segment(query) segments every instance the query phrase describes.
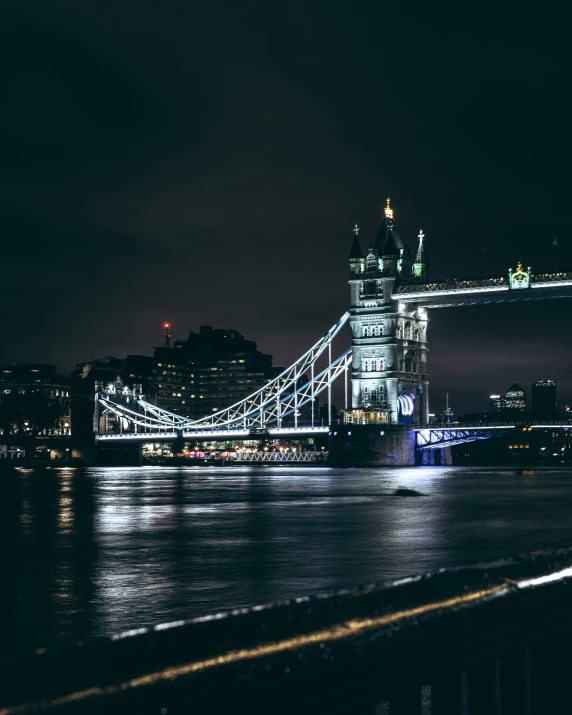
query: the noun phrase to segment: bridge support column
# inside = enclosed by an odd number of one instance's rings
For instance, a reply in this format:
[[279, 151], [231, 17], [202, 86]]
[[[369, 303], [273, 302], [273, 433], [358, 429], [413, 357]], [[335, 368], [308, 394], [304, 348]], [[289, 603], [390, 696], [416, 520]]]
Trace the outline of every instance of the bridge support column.
[[394, 425], [372, 424], [366, 425], [347, 424], [331, 426], [329, 440], [329, 454], [328, 463], [332, 466], [415, 466], [415, 433], [412, 427], [407, 425]]
[[427, 450], [416, 450], [416, 463], [420, 466], [443, 466], [452, 465], [452, 457], [451, 448], [445, 446], [441, 449]]
[[423, 391], [421, 397], [420, 422], [426, 426], [429, 422], [429, 381], [427, 380], [422, 381]]
[[142, 446], [140, 442], [134, 443], [112, 445], [114, 446], [98, 444], [97, 462], [98, 466], [141, 466], [142, 462]]

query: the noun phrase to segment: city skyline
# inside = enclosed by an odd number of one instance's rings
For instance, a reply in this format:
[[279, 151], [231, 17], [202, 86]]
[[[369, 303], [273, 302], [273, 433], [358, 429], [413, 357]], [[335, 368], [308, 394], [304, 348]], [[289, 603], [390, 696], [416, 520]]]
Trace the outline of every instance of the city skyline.
[[[4, 166], [2, 225], [4, 277], [0, 294], [10, 308], [0, 318], [5, 339], [1, 362], [50, 362], [66, 372], [93, 356], [145, 353], [161, 342], [161, 323], [171, 321], [174, 337], [184, 338], [191, 325], [230, 326], [249, 336], [279, 364], [289, 364], [347, 309], [346, 260], [356, 222], [365, 243], [375, 235], [386, 196], [391, 195], [401, 233], [411, 243], [423, 228], [432, 279], [504, 274], [520, 260], [535, 272], [572, 267], [568, 207], [571, 143], [565, 122], [572, 101], [565, 91], [565, 48], [558, 27], [539, 34], [540, 17], [526, 18], [497, 7], [475, 33], [471, 8], [371, 8], [365, 14], [321, 13], [319, 7], [275, 6], [265, 14], [249, 3], [239, 12], [229, 4], [223, 18], [207, 8], [180, 10], [176, 24], [166, 13], [158, 19], [151, 5], [125, 3], [112, 14], [87, 2], [84, 17], [97, 16], [98, 22], [83, 22], [59, 7], [11, 9], [16, 30], [6, 41], [17, 57], [25, 49], [28, 59], [15, 68], [5, 139], [19, 161]], [[516, 380], [527, 383], [546, 375], [557, 381], [563, 401], [572, 397], [567, 301], [453, 309], [432, 314], [430, 364], [432, 411], [439, 407], [447, 390], [453, 403], [477, 410], [487, 392], [501, 391]], [[36, 93], [21, 90], [33, 84], [54, 97], [47, 110]], [[148, 41], [158, 50], [153, 68], [149, 66]], [[384, 28], [381, 47], [376, 28]]]

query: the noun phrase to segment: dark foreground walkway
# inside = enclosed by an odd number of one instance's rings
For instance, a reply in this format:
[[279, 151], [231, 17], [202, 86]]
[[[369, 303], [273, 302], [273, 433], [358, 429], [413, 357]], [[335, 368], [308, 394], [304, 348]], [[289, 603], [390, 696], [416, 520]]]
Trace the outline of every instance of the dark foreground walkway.
[[572, 619], [572, 549], [544, 552], [460, 570], [428, 574], [352, 591], [233, 612], [57, 650], [3, 656], [0, 671], [0, 715], [23, 713], [106, 713], [170, 715], [181, 713], [406, 713], [533, 714], [568, 712]]

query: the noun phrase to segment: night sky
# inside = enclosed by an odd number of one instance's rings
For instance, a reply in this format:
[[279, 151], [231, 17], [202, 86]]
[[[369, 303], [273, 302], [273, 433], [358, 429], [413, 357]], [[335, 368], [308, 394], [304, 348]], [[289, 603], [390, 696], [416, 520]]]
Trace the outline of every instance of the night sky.
[[[539, 273], [554, 269], [553, 237], [558, 236], [558, 269], [572, 269], [570, 30], [560, 6], [544, 3], [528, 16], [523, 4], [483, 4], [284, 2], [175, 3], [171, 2], [20, 2], [5, 14], [0, 36], [4, 56], [1, 213], [1, 362], [54, 362], [63, 373], [92, 356], [146, 354], [161, 341], [161, 322], [171, 320], [173, 336], [183, 338], [203, 324], [238, 329], [281, 364], [288, 364], [329, 328], [348, 306], [347, 261], [354, 222], [360, 224], [362, 245], [375, 235], [386, 196], [391, 196], [399, 232], [414, 250], [419, 229], [424, 229], [432, 279], [484, 276], [486, 245], [489, 274], [503, 274], [520, 259]], [[528, 389], [532, 379], [556, 378], [561, 402], [572, 401], [570, 302], [558, 301], [436, 310], [430, 313], [430, 372], [434, 411], [440, 408], [448, 388], [455, 413], [486, 408], [489, 392], [504, 391], [516, 379]]]

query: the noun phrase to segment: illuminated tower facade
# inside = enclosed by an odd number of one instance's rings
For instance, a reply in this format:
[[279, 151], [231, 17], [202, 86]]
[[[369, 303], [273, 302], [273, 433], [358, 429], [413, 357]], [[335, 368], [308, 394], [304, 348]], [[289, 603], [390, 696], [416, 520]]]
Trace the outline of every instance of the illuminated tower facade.
[[380, 227], [374, 239], [363, 252], [359, 240], [359, 227], [355, 225], [353, 242], [349, 257], [351, 302], [350, 309], [350, 322], [352, 333], [352, 408], [345, 417], [349, 423], [418, 424], [428, 422], [427, 328], [428, 322], [426, 309], [395, 300], [394, 296], [398, 285], [424, 281], [427, 274], [427, 263], [423, 241], [423, 231], [419, 235], [419, 245], [415, 262], [411, 262], [411, 253], [400, 237], [396, 229], [393, 210], [388, 198]]

